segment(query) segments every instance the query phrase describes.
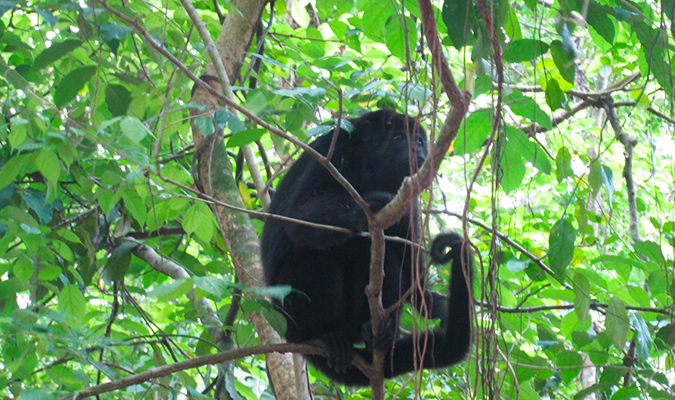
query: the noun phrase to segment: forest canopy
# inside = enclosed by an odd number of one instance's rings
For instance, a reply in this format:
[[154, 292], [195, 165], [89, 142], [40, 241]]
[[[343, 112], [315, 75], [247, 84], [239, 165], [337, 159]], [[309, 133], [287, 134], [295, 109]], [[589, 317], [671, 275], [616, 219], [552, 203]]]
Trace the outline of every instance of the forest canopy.
[[[118, 1], [30, 1], [0, 1], [0, 326], [0, 397], [11, 399], [105, 398], [248, 399], [366, 398], [643, 399], [671, 399], [675, 390], [674, 257], [675, 241], [675, 1], [587, 0], [453, 0], [387, 1], [348, 0]], [[280, 344], [286, 321], [268, 300], [284, 298], [290, 288], [263, 286], [258, 243], [277, 184], [314, 137], [349, 128], [348, 120], [380, 108], [414, 115], [429, 134], [432, 163], [406, 184], [391, 207], [371, 218], [371, 226], [384, 227], [401, 217], [410, 201], [420, 201], [423, 249], [438, 232], [462, 231], [475, 253], [472, 316], [474, 331], [470, 357], [451, 368], [421, 371], [361, 388], [341, 387], [288, 353], [321, 354], [314, 346]], [[407, 331], [418, 332], [437, 325], [405, 306], [400, 323]], [[426, 276], [437, 291], [447, 292], [448, 268], [431, 265]], [[387, 241], [371, 229], [374, 250]]]

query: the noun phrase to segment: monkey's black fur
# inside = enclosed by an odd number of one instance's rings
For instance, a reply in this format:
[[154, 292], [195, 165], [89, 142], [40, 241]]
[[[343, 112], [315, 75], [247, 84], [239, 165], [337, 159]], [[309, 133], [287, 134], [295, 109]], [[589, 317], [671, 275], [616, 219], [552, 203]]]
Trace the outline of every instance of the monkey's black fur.
[[[369, 380], [359, 369], [351, 365], [353, 354], [357, 353], [371, 361], [373, 346], [386, 352], [385, 376], [390, 377], [415, 370], [417, 364], [427, 369], [449, 366], [463, 359], [469, 350], [471, 333], [468, 291], [462, 264], [470, 275], [470, 256], [462, 256], [462, 237], [456, 233], [441, 234], [435, 238], [431, 247], [431, 258], [438, 263], [452, 262], [449, 304], [444, 304], [438, 299], [432, 308], [432, 318], [442, 318], [442, 328], [417, 335], [398, 337], [398, 313], [394, 313], [381, 329], [378, 339], [370, 337], [370, 314], [365, 288], [369, 281], [370, 239], [270, 218], [265, 223], [262, 244], [263, 263], [267, 285], [290, 285], [295, 290], [281, 302], [275, 302], [286, 316], [288, 324], [286, 340], [293, 343], [306, 342], [316, 343], [326, 350], [328, 357], [308, 356], [312, 364], [332, 379], [345, 384], [366, 385]], [[395, 195], [405, 177], [416, 171], [427, 156], [425, 133], [412, 118], [386, 109], [366, 114], [351, 121], [355, 128], [351, 133], [342, 130], [339, 134], [331, 161], [340, 172], [365, 199], [374, 212], [383, 208]], [[303, 154], [290, 169], [280, 184], [270, 208], [271, 213], [307, 221], [346, 228], [356, 233], [367, 229], [366, 216], [342, 186], [310, 154]], [[412, 285], [413, 265], [411, 247], [387, 240], [384, 256], [383, 306], [387, 308], [395, 304]], [[418, 206], [413, 205], [410, 213], [386, 231], [386, 235], [415, 240], [419, 239]], [[323, 155], [327, 155], [333, 136], [332, 132], [315, 140], [311, 146]], [[417, 356], [417, 349], [427, 348], [422, 361]], [[430, 291], [424, 292], [428, 304], [434, 301]], [[367, 348], [354, 348], [355, 344], [364, 343]]]

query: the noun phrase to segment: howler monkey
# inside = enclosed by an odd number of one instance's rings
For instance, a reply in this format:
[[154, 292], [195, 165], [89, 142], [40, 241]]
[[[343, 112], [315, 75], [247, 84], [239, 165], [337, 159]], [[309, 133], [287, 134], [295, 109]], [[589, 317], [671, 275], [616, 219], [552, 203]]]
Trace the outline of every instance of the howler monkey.
[[[418, 366], [429, 368], [449, 366], [463, 359], [469, 350], [471, 333], [468, 290], [462, 263], [470, 275], [469, 256], [462, 256], [462, 237], [456, 233], [442, 234], [434, 239], [431, 248], [432, 260], [442, 263], [452, 261], [449, 303], [436, 302], [432, 308], [432, 318], [442, 318], [442, 327], [417, 335], [398, 336], [398, 312], [385, 322], [378, 339], [370, 337], [370, 312], [365, 290], [370, 274], [370, 238], [354, 235], [368, 228], [364, 213], [347, 192], [318, 161], [308, 154], [302, 154], [279, 184], [269, 212], [310, 222], [346, 228], [355, 233], [348, 234], [270, 218], [265, 223], [262, 242], [262, 253], [265, 278], [268, 285], [290, 285], [294, 290], [282, 301], [275, 302], [287, 319], [286, 341], [316, 343], [326, 350], [328, 357], [308, 356], [309, 361], [333, 380], [350, 385], [367, 385], [369, 379], [357, 368], [351, 365], [354, 352], [371, 361], [373, 345], [383, 350], [387, 356], [385, 363], [385, 376], [390, 377], [412, 371]], [[413, 118], [387, 110], [379, 110], [351, 120], [353, 132], [339, 131], [331, 162], [369, 204], [374, 213], [391, 201], [405, 178], [415, 171], [427, 156], [426, 133]], [[403, 243], [387, 241], [385, 245], [382, 302], [385, 308], [395, 305], [413, 284], [413, 266], [412, 249]], [[419, 239], [418, 207], [415, 203], [410, 213], [385, 231], [385, 235], [414, 240]], [[327, 155], [333, 139], [332, 132], [316, 139], [310, 146], [323, 155]], [[423, 359], [419, 360], [417, 348], [427, 348]], [[425, 298], [432, 302], [431, 292], [425, 291]], [[366, 341], [366, 348], [353, 346]]]

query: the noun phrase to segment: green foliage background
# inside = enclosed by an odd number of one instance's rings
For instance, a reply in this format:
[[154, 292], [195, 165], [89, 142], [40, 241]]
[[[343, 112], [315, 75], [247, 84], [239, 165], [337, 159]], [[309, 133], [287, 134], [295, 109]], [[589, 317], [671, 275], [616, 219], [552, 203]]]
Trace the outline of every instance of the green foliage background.
[[[429, 232], [458, 228], [466, 204], [468, 232], [480, 254], [475, 292], [477, 334], [471, 359], [449, 370], [425, 371], [418, 380], [399, 379], [386, 383], [401, 398], [437, 398], [496, 397], [534, 399], [545, 398], [662, 399], [673, 397], [673, 251], [675, 243], [674, 43], [673, 0], [646, 2], [623, 0], [488, 2], [503, 57], [497, 60], [478, 4], [446, 0], [434, 4], [442, 40], [455, 75], [473, 97], [470, 111], [432, 191], [421, 196], [429, 211]], [[97, 3], [67, 1], [0, 1], [0, 233], [0, 398], [53, 399], [95, 384], [216, 351], [187, 293], [208, 298], [221, 318], [228, 313], [235, 289], [244, 289], [240, 318], [229, 328], [237, 346], [252, 346], [259, 342], [245, 315], [268, 307], [262, 292], [236, 284], [232, 265], [211, 210], [191, 191], [193, 151], [189, 120], [191, 82], [136, 32]], [[341, 106], [346, 117], [383, 106], [422, 115], [423, 125], [434, 134], [450, 107], [431, 70], [431, 57], [421, 34], [420, 12], [415, 2], [335, 1], [275, 1], [261, 16], [266, 35], [253, 45], [235, 88], [239, 103], [259, 117], [305, 141], [330, 129]], [[201, 74], [205, 64], [204, 46], [179, 2], [110, 2], [111, 7], [132, 18], [191, 70]], [[229, 150], [234, 154], [245, 144], [253, 144], [264, 176], [275, 185], [296, 148], [250, 122], [223, 111], [212, 121], [204, 117], [194, 122], [206, 135], [224, 129]], [[206, 366], [102, 395], [106, 398], [203, 398], [218, 370]], [[230, 390], [234, 398], [272, 398], [262, 356], [238, 359]], [[631, 178], [637, 189], [638, 238], [630, 230], [623, 146], [601, 109], [610, 96], [623, 132], [636, 139]], [[132, 254], [140, 242], [183, 267], [191, 278], [174, 280]], [[318, 396], [338, 392], [345, 399], [368, 398], [368, 389], [337, 388], [312, 370], [310, 382]], [[202, 17], [215, 38], [221, 27], [212, 2], [195, 1]], [[241, 193], [249, 208], [262, 208], [248, 186], [249, 173], [234, 165], [242, 177]], [[442, 288], [448, 272], [432, 269], [430, 278]], [[500, 103], [502, 128], [493, 130], [493, 114]], [[597, 372], [597, 379], [582, 384], [581, 370]], [[500, 89], [494, 66], [502, 63], [505, 82]], [[237, 12], [229, 3], [222, 5], [225, 14]]]

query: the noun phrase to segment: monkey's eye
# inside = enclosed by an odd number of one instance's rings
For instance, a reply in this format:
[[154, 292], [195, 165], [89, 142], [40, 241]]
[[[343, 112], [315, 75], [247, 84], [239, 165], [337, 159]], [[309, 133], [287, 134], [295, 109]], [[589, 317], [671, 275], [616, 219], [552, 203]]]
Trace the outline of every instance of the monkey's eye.
[[393, 134], [393, 139], [397, 140], [406, 139], [406, 137], [405, 133], [401, 132], [397, 132]]

